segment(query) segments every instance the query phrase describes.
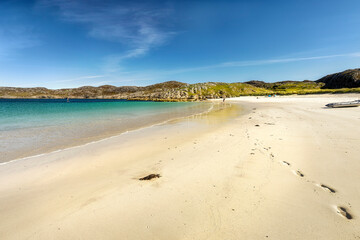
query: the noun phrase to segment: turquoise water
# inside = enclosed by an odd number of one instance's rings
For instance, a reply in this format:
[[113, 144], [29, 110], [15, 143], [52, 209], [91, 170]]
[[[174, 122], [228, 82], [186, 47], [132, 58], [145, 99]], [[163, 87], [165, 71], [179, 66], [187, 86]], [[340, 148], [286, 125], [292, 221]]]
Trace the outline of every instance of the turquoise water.
[[187, 116], [205, 111], [209, 108], [209, 104], [195, 103], [186, 103], [182, 102], [176, 103], [108, 100], [71, 100], [67, 103], [65, 99], [59, 100], [12, 100], [0, 99], [0, 162], [4, 162], [15, 159], [39, 154], [81, 144], [119, 134], [128, 131], [162, 122], [174, 118]]

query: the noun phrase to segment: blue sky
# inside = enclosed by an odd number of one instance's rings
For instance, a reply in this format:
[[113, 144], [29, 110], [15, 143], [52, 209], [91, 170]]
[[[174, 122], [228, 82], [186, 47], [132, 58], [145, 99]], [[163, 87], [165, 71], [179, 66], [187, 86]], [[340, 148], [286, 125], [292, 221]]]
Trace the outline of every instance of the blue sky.
[[357, 12], [360, 8], [360, 0], [306, 0], [300, 1], [296, 0], [198, 1], [142, 1], [58, 0], [14, 1], [0, 0], [0, 86], [5, 86], [63, 88], [87, 85], [97, 86], [107, 84], [119, 86], [126, 85], [147, 85], [159, 82], [174, 80], [190, 83], [211, 81], [236, 82], [259, 80], [270, 82], [286, 80], [316, 80], [324, 75], [352, 68], [360, 68], [360, 16]]

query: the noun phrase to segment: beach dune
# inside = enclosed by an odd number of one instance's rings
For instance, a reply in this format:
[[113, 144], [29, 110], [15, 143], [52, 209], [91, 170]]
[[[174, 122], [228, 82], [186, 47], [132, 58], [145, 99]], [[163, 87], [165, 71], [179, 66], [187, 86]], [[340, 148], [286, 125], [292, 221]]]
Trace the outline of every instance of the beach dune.
[[12, 162], [0, 165], [0, 239], [235, 239], [360, 239], [360, 128], [360, 108], [331, 109], [324, 107], [326, 103], [358, 99], [360, 94], [342, 95], [297, 96], [271, 98], [243, 97], [225, 100], [229, 107], [206, 116], [197, 116], [132, 132], [87, 145]]

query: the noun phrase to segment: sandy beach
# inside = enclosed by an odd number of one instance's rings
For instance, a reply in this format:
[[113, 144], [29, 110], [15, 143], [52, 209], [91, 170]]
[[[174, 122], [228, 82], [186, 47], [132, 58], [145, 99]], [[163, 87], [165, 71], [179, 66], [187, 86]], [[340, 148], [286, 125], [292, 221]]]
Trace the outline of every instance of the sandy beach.
[[[143, 129], [82, 146], [0, 165], [0, 239], [135, 239], [228, 239], [360, 239], [360, 128], [360, 108], [329, 109], [323, 106], [331, 102], [360, 99], [360, 94], [335, 95], [286, 96], [273, 98], [259, 97], [241, 97], [226, 100], [227, 108], [206, 115], [187, 118]], [[138, 179], [151, 174], [159, 174], [160, 178], [142, 181]]]

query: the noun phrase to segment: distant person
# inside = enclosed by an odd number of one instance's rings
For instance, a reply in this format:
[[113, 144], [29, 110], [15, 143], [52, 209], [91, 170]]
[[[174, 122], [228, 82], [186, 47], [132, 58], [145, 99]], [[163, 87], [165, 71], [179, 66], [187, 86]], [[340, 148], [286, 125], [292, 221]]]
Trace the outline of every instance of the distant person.
[[225, 102], [225, 97], [223, 97], [223, 102]]

